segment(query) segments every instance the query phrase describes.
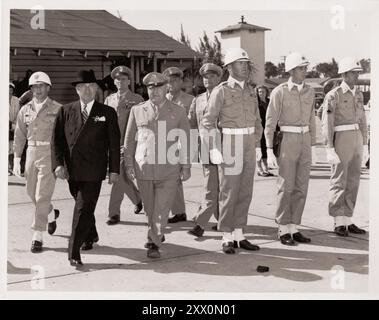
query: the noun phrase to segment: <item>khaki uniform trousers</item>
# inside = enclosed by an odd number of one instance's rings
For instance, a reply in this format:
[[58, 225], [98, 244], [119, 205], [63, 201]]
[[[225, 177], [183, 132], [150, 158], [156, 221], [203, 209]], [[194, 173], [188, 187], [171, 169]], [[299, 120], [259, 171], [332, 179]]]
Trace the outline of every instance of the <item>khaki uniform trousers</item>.
[[161, 244], [161, 238], [164, 233], [164, 229], [167, 223], [170, 208], [171, 208], [176, 193], [178, 182], [178, 178], [171, 178], [164, 180], [145, 180], [137, 179], [138, 188], [140, 190], [144, 207], [148, 220], [148, 242], [153, 243], [159, 247]]
[[219, 203], [218, 199], [219, 195], [219, 185], [218, 166], [214, 164], [202, 164], [203, 169], [205, 198], [199, 209], [199, 211], [194, 219], [197, 224], [201, 226], [205, 226], [209, 221], [213, 213], [217, 221], [219, 216]]
[[[223, 146], [223, 152], [224, 163], [220, 165], [220, 185], [219, 206], [220, 214], [218, 222], [218, 230], [222, 232], [232, 232], [236, 229], [244, 228], [247, 224], [248, 212], [252, 197], [254, 176], [256, 162], [255, 155], [255, 145], [256, 139], [255, 134], [235, 135], [230, 135], [222, 134]], [[241, 166], [240, 170], [234, 170], [235, 166], [235, 162], [229, 165], [226, 157], [231, 156], [226, 154], [227, 150], [225, 141], [230, 140], [230, 147], [233, 157], [234, 155], [239, 163], [237, 166]], [[237, 144], [236, 139], [241, 139]]]
[[120, 167], [120, 173], [119, 180], [112, 185], [109, 203], [109, 217], [120, 215], [120, 209], [125, 193], [131, 201], [135, 205], [141, 202], [141, 198], [140, 193], [132, 181], [127, 177], [123, 163], [122, 163]]
[[340, 159], [340, 163], [332, 166], [332, 173], [330, 181], [329, 204], [329, 215], [334, 217], [339, 216], [343, 216], [352, 217], [356, 202], [360, 181], [363, 142], [361, 131], [344, 131], [340, 132], [335, 132], [335, 137], [334, 144], [336, 152]]
[[277, 183], [278, 189], [278, 204], [276, 212], [276, 222], [280, 225], [294, 224], [298, 225], [300, 224], [307, 196], [310, 172], [311, 164], [311, 137], [309, 132], [303, 134], [283, 132], [283, 138], [280, 149], [278, 177]]
[[184, 196], [183, 184], [181, 180], [178, 181], [178, 182], [176, 194], [171, 210], [172, 214], [174, 215], [179, 214], [186, 213], [185, 203]]
[[55, 186], [56, 178], [52, 171], [51, 162], [51, 145], [46, 145], [44, 146], [28, 146], [25, 167], [26, 189], [29, 196], [35, 206], [35, 210], [31, 227], [34, 231], [46, 231], [48, 220], [48, 214], [52, 211], [53, 207], [51, 201]]

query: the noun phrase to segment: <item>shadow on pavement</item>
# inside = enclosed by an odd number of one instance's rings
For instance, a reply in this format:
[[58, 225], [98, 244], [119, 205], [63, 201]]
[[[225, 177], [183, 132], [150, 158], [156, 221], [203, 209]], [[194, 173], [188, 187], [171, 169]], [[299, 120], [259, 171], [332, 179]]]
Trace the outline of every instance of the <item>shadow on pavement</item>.
[[19, 268], [15, 266], [9, 261], [7, 261], [7, 273], [10, 274], [30, 274], [31, 272], [32, 271], [28, 268]]
[[8, 186], [26, 186], [26, 183], [16, 182], [8, 182]]
[[[135, 248], [125, 248], [99, 247], [90, 253], [95, 254], [113, 254], [134, 260], [139, 263], [118, 264], [106, 263], [84, 263], [84, 267], [77, 270], [85, 272], [93, 270], [111, 269], [128, 270], [152, 270], [156, 272], [165, 274], [174, 273], [189, 273], [209, 275], [242, 277], [249, 276], [271, 276], [299, 282], [310, 282], [323, 279], [312, 271], [330, 271], [340, 265], [347, 272], [362, 274], [368, 274], [368, 254], [355, 254], [303, 251], [286, 249], [264, 248], [253, 253], [238, 249], [235, 255], [226, 255], [221, 252], [212, 252], [200, 250], [174, 244], [167, 244], [161, 247], [161, 259], [151, 260], [146, 257], [146, 250]], [[268, 266], [270, 270], [266, 273], [258, 273], [256, 269], [258, 265]], [[175, 255], [175, 252], [180, 252], [180, 255]]]

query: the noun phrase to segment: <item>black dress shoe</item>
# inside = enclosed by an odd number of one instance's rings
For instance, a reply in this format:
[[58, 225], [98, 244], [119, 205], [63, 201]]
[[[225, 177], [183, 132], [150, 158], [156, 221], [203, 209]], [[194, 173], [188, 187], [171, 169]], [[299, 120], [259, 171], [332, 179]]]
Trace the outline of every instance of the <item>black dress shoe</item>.
[[246, 239], [242, 240], [237, 242], [238, 241], [235, 241], [233, 242], [234, 248], [238, 248], [239, 247], [243, 249], [248, 250], [255, 251], [260, 249], [260, 247], [256, 245], [253, 244]]
[[38, 241], [32, 241], [31, 250], [32, 253], [38, 253], [42, 252], [42, 242]]
[[134, 213], [137, 214], [141, 213], [142, 209], [143, 209], [143, 205], [142, 202], [139, 202], [136, 206], [135, 204]]
[[81, 250], [84, 250], [85, 251], [93, 249], [93, 242], [84, 242], [81, 248]]
[[[54, 234], [54, 233], [56, 230], [57, 226], [56, 221], [54, 221], [49, 223], [48, 224], [48, 232], [50, 235]], [[56, 220], [59, 216], [60, 212], [58, 211], [60, 210], [54, 209], [54, 219]]]
[[83, 264], [81, 260], [79, 259], [70, 259], [69, 262], [70, 260], [70, 265], [73, 266], [79, 267], [83, 266]]
[[354, 224], [350, 224], [348, 227], [348, 232], [355, 234], [365, 234], [366, 232], [365, 230], [358, 227]]
[[287, 233], [285, 234], [281, 236], [280, 235], [280, 240], [283, 245], [294, 246], [296, 245], [296, 243], [292, 238], [290, 233]]
[[[148, 242], [144, 244], [144, 247], [148, 249], [152, 247], [157, 246], [155, 244], [151, 242]], [[163, 234], [161, 237], [161, 243], [165, 242], [165, 237]]]
[[229, 254], [234, 254], [235, 252], [233, 245], [233, 242], [224, 242], [222, 245], [222, 249], [224, 253]]
[[301, 243], [310, 243], [311, 241], [311, 239], [306, 237], [299, 232], [295, 232], [297, 233], [292, 234], [292, 237], [294, 241]]
[[204, 229], [199, 225], [196, 225], [193, 229], [189, 230], [188, 233], [197, 237], [202, 237], [203, 233], [204, 233]]
[[334, 232], [339, 236], [343, 237], [347, 237], [348, 235], [348, 231], [346, 227], [347, 226], [341, 225], [343, 226], [339, 226], [334, 228]]
[[106, 221], [107, 226], [108, 225], [114, 225], [120, 222], [120, 217], [119, 215], [116, 215], [111, 217]]
[[150, 245], [147, 252], [147, 257], [150, 258], [160, 258], [160, 256], [159, 247], [153, 243], [150, 243]]
[[186, 221], [187, 220], [186, 215], [186, 213], [182, 213], [180, 214], [176, 214], [172, 217], [168, 219], [168, 223], [175, 223], [183, 221]]

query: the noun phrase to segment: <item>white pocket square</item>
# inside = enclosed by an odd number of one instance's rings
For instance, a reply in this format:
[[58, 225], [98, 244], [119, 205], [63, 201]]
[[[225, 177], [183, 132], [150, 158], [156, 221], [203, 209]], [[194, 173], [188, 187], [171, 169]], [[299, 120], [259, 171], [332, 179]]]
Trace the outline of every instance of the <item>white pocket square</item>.
[[106, 120], [105, 116], [100, 117], [96, 116], [95, 118], [94, 116], [94, 120], [95, 122], [102, 121], [100, 122], [105, 122]]

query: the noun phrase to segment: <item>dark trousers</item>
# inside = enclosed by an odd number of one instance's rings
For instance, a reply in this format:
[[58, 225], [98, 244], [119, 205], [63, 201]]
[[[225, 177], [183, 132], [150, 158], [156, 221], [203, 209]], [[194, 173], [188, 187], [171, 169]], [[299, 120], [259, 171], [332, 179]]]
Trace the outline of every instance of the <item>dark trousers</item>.
[[90, 242], [97, 238], [98, 236], [95, 224], [95, 219], [94, 212], [100, 192], [102, 182], [100, 181], [91, 182], [69, 181], [69, 188], [71, 194], [75, 200], [75, 205], [73, 214], [72, 231], [69, 242], [68, 257], [70, 259], [80, 259], [80, 248], [84, 242]]

